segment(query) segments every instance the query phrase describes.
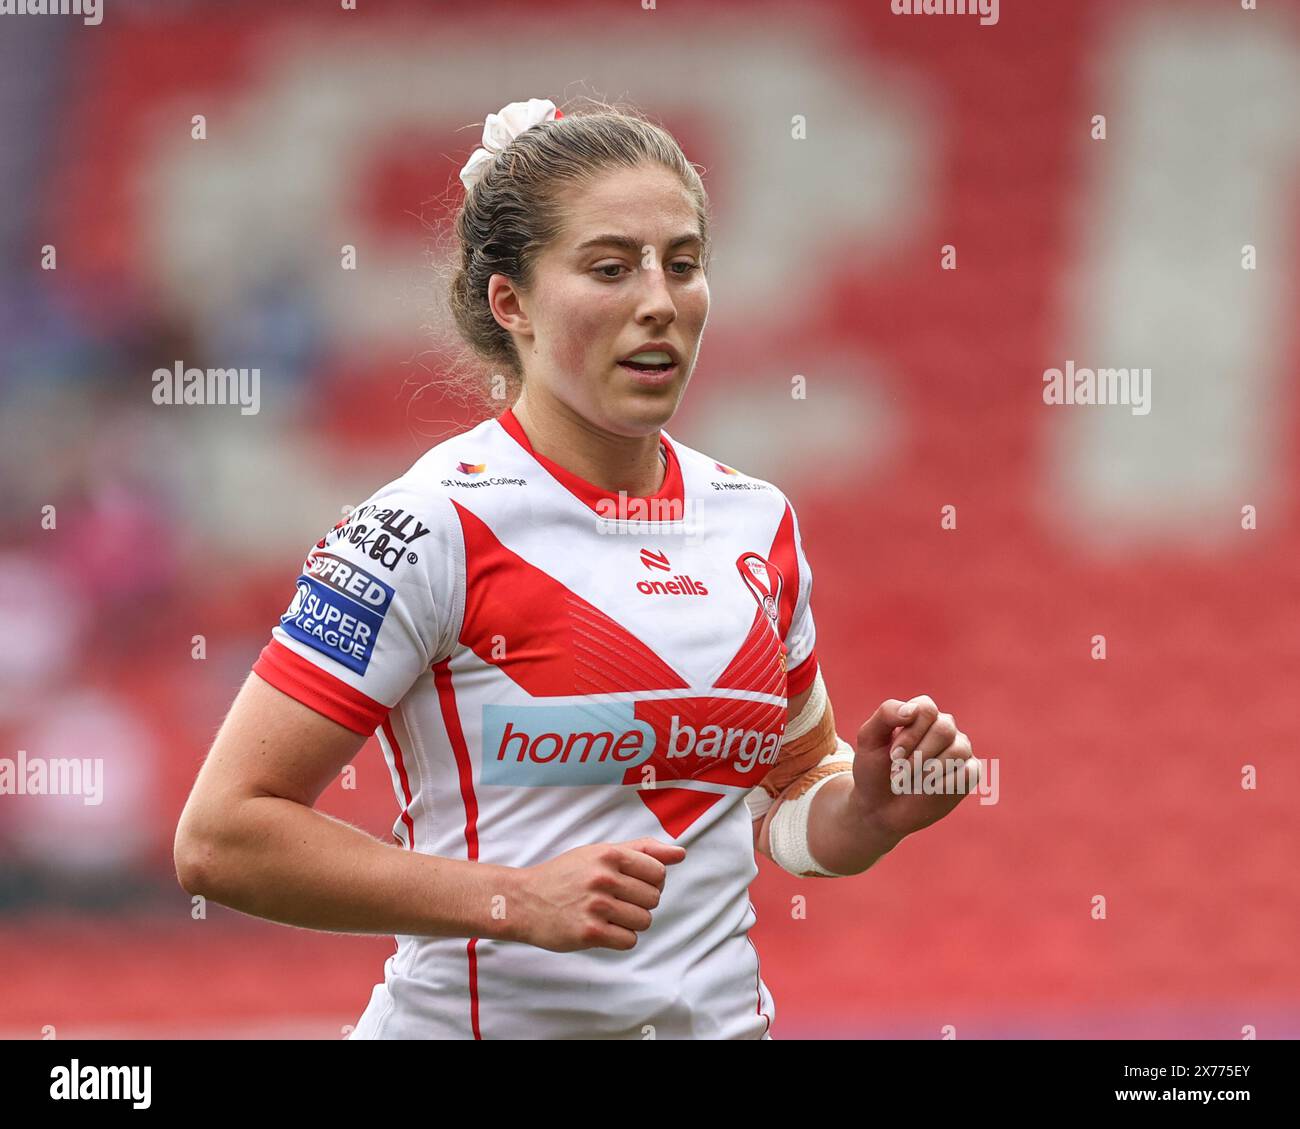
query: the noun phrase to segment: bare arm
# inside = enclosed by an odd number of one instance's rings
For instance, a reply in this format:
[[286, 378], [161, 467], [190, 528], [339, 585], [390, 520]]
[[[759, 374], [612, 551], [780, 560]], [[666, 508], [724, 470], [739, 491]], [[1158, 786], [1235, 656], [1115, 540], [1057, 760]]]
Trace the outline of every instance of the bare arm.
[[181, 816], [175, 837], [174, 859], [180, 884], [190, 893], [203, 895], [242, 912], [300, 927], [340, 932], [508, 938], [517, 914], [493, 919], [493, 895], [505, 894], [508, 906], [516, 890], [517, 869], [423, 855], [380, 840], [313, 807], [325, 787], [357, 754], [366, 738], [320, 715], [250, 673], [220, 729]]
[[649, 839], [577, 847], [534, 867], [519, 868], [432, 856], [383, 842], [313, 807], [326, 786], [358, 752], [366, 738], [324, 717], [250, 673], [220, 729], [181, 816], [173, 847], [178, 879], [185, 890], [249, 914], [295, 926], [337, 932], [491, 938], [521, 941], [557, 952], [597, 947], [631, 949], [638, 932], [648, 928], [665, 882], [666, 868], [682, 860], [684, 849]]

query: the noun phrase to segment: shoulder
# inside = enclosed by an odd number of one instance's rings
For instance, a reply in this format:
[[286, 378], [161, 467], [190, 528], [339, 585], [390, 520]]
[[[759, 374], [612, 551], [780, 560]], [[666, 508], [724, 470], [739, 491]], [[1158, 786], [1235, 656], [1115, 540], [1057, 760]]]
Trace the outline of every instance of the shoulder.
[[495, 419], [488, 419], [472, 428], [439, 442], [424, 452], [399, 476], [381, 485], [350, 513], [348, 520], [370, 518], [374, 521], [382, 519], [410, 536], [428, 536], [423, 530], [445, 525], [454, 518], [454, 508], [451, 503], [466, 482], [472, 482], [487, 468], [489, 448], [498, 442], [494, 433], [501, 431]]
[[684, 444], [665, 431], [664, 435], [672, 446], [677, 455], [690, 492], [701, 498], [726, 498], [735, 499], [732, 504], [771, 513], [779, 519], [787, 509], [794, 510], [786, 494], [773, 483], [753, 475]]
[[489, 420], [435, 445], [419, 456], [402, 474], [381, 485], [348, 511], [314, 546], [308, 558], [321, 554], [344, 554], [355, 564], [373, 569], [380, 578], [405, 579], [410, 573], [425, 574], [459, 558], [460, 525], [453, 502], [457, 484], [455, 476], [470, 479], [477, 468], [468, 461], [479, 457], [482, 438], [489, 433], [496, 420]]

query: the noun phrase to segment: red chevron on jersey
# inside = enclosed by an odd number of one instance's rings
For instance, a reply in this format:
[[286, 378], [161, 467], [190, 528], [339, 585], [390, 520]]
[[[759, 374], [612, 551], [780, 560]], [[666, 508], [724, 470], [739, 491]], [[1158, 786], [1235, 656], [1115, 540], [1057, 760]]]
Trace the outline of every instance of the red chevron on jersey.
[[620, 624], [544, 572], [505, 547], [479, 517], [453, 500], [464, 534], [466, 550], [466, 607], [460, 641], [486, 662], [495, 664], [533, 697], [687, 688], [687, 684], [673, 669]]
[[788, 647], [775, 634], [770, 620], [761, 608], [756, 611], [749, 631], [735, 656], [714, 684], [721, 689], [739, 689], [779, 695], [785, 693], [786, 675], [785, 657]]

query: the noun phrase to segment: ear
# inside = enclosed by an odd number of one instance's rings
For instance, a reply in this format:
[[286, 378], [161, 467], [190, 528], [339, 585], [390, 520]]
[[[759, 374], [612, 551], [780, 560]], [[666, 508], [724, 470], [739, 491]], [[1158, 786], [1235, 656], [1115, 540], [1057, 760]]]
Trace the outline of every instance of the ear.
[[487, 293], [489, 307], [494, 317], [502, 327], [513, 333], [531, 333], [531, 321], [523, 306], [521, 296], [510, 279], [503, 274], [495, 273], [489, 279]]

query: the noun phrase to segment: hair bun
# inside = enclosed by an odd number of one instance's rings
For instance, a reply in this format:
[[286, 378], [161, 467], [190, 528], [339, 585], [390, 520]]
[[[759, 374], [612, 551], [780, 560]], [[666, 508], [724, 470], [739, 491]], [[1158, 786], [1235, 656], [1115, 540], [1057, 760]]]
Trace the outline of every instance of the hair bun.
[[489, 114], [485, 121], [481, 146], [475, 150], [460, 171], [460, 178], [468, 192], [483, 174], [489, 164], [520, 134], [546, 120], [558, 120], [563, 116], [554, 103], [547, 99], [532, 98], [528, 100], [509, 103], [498, 112]]

